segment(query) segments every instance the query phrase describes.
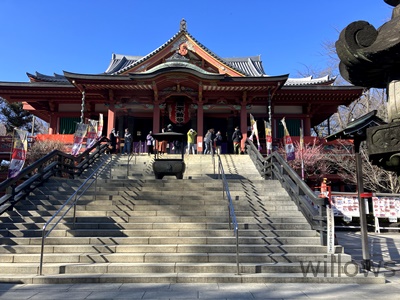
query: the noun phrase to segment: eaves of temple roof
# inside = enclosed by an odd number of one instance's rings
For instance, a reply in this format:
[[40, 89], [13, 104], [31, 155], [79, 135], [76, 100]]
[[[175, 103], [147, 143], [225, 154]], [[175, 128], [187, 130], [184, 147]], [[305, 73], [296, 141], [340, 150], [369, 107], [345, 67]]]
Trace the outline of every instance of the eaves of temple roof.
[[35, 75], [27, 72], [28, 73], [26, 73], [31, 82], [47, 82], [64, 83], [68, 84], [69, 83], [67, 79], [65, 76], [58, 74], [54, 73], [54, 75], [53, 76], [42, 74], [38, 72], [35, 72]]
[[286, 81], [285, 85], [290, 86], [296, 86], [315, 85], [331, 85], [335, 82], [336, 78], [337, 77], [331, 77], [327, 75], [323, 77], [313, 78], [313, 76], [310, 76], [302, 78], [288, 78], [287, 83]]
[[[336, 79], [336, 77], [330, 77], [327, 75], [323, 77], [315, 78], [311, 76], [302, 78], [288, 78], [284, 84], [284, 86], [307, 86], [328, 85], [332, 85]], [[250, 58], [242, 57], [244, 58], [229, 58], [228, 60], [233, 64], [237, 66], [241, 65], [242, 68], [248, 68], [258, 71], [253, 71], [253, 75], [247, 77], [260, 77], [273, 78], [277, 76], [271, 76], [264, 74], [262, 64], [260, 60], [254, 60], [254, 57]], [[141, 73], [136, 73], [137, 75], [142, 74], [150, 74], [162, 69], [166, 70], [167, 67], [175, 67], [179, 66], [194, 70], [205, 75], [214, 76], [222, 76], [219, 74], [208, 72], [190, 63], [174, 62], [167, 62]], [[64, 75], [55, 74], [52, 76], [42, 74], [36, 71], [35, 75], [28, 73], [27, 74], [31, 82], [49, 82], [69, 84], [69, 80], [65, 77], [65, 73], [78, 75], [76, 73], [64, 72]], [[101, 74], [80, 74], [83, 76], [88, 76], [93, 79], [104, 79], [106, 78], [112, 80], [109, 73], [103, 73]], [[118, 80], [119, 75], [113, 79]], [[285, 74], [280, 76], [289, 76]], [[131, 57], [132, 61], [135, 57]], [[130, 73], [131, 78], [133, 73]]]
[[287, 75], [264, 77], [232, 77], [225, 74], [219, 74], [207, 72], [202, 69], [190, 64], [186, 66], [187, 63], [167, 62], [145, 72], [131, 73], [127, 75], [114, 76], [107, 74], [101, 74], [95, 75], [64, 72], [65, 78], [67, 78], [71, 84], [81, 89], [85, 86], [86, 88], [95, 89], [111, 88], [116, 89], [143, 90], [153, 90], [153, 86], [155, 78], [164, 78], [173, 74], [180, 76], [179, 74], [185, 74], [185, 76], [192, 76], [197, 78], [202, 81], [204, 90], [217, 91], [260, 90], [273, 90], [278, 89], [283, 86], [289, 76]]

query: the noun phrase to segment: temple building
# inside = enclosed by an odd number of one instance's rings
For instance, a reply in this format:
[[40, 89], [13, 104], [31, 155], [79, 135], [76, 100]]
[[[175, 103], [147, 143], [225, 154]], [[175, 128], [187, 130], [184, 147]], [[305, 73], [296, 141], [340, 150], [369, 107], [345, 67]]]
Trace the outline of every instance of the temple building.
[[225, 138], [226, 152], [230, 152], [230, 140], [235, 127], [238, 125], [246, 138], [249, 124], [249, 113], [257, 120], [265, 120], [271, 123], [273, 138], [282, 138], [283, 131], [280, 121], [284, 116], [291, 135], [298, 136], [300, 126], [304, 131], [304, 135], [309, 136], [313, 127], [324, 121], [337, 111], [339, 105], [348, 105], [362, 95], [363, 89], [355, 86], [333, 86], [335, 79], [328, 76], [317, 78], [290, 78], [288, 74], [270, 76], [266, 74], [259, 56], [235, 58], [221, 58], [198, 41], [187, 30], [186, 20], [182, 20], [178, 32], [158, 48], [144, 56], [133, 56], [114, 54], [104, 74], [80, 74], [69, 72], [63, 74], [45, 75], [37, 72], [33, 74], [27, 73], [30, 82], [0, 82], [0, 96], [10, 102], [22, 102], [24, 108], [49, 124], [49, 134], [74, 133], [76, 124], [87, 119], [98, 119], [101, 113], [104, 117], [104, 134], [108, 135], [113, 127], [122, 134], [125, 128], [129, 128], [133, 135], [134, 141], [144, 140], [149, 131], [159, 132], [169, 124], [173, 125], [175, 131], [185, 133], [191, 128], [197, 131], [198, 150], [201, 151], [204, 134], [210, 127], [221, 131]]

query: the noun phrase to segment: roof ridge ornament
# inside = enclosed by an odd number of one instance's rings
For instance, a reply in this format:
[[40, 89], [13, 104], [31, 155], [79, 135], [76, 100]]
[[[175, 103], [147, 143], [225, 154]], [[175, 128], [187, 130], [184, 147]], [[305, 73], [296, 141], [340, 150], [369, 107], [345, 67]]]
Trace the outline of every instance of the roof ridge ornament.
[[187, 31], [187, 27], [186, 20], [183, 18], [180, 22], [180, 31], [184, 31], [185, 32]]

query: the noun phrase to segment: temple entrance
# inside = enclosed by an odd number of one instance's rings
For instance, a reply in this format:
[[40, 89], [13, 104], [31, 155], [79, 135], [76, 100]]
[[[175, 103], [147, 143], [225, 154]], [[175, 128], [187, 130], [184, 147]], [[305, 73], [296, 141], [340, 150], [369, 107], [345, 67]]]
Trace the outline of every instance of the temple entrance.
[[223, 138], [223, 143], [221, 149], [223, 154], [229, 153], [233, 153], [232, 135], [235, 127], [240, 125], [239, 117], [230, 116], [226, 117], [222, 117], [212, 116], [212, 114], [208, 114], [204, 119], [204, 134], [210, 129], [214, 127], [215, 133], [220, 130]]

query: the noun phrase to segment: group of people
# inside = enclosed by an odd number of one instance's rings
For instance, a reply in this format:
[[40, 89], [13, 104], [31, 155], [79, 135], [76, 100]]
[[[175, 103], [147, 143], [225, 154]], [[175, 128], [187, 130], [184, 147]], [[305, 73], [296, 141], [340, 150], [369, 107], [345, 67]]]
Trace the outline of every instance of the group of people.
[[[124, 146], [121, 153], [124, 155], [128, 155], [131, 153], [132, 147], [132, 140], [133, 142], [132, 134], [130, 133], [128, 128], [125, 129], [124, 138]], [[113, 128], [110, 133], [109, 137], [110, 143], [110, 154], [115, 154], [117, 151], [117, 138], [119, 138], [119, 131], [115, 131], [115, 128]]]
[[[149, 156], [150, 155], [154, 153], [155, 141], [152, 131], [150, 131], [146, 137], [147, 152]], [[164, 140], [163, 141], [159, 141], [157, 148], [157, 152], [161, 155], [165, 154], [167, 150], [168, 141]], [[180, 141], [173, 141], [173, 146], [175, 153], [181, 153], [181, 146], [182, 146]], [[162, 132], [172, 132], [173, 128], [171, 124], [170, 123], [167, 127], [162, 129]]]
[[[215, 133], [214, 128], [210, 128], [207, 132], [204, 138], [204, 154], [211, 154], [214, 149], [216, 154], [221, 154], [221, 150], [223, 138], [220, 130]], [[197, 132], [193, 129], [190, 129], [187, 133], [187, 154], [195, 154], [195, 149]], [[233, 148], [235, 154], [240, 154], [241, 150], [242, 133], [237, 126], [232, 136]], [[121, 153], [124, 155], [130, 155], [132, 148], [132, 135], [127, 127], [124, 134], [124, 146]], [[110, 153], [113, 154], [117, 152], [117, 139], [120, 133], [113, 128], [109, 136], [110, 144]], [[155, 139], [151, 130], [146, 137], [147, 152], [149, 156], [155, 151]], [[162, 155], [166, 153], [167, 141], [161, 141], [158, 143], [157, 152]], [[182, 147], [180, 140], [173, 143], [173, 147], [176, 153], [181, 153]], [[173, 131], [171, 123], [166, 128], [162, 128], [162, 132], [169, 132]]]
[[[212, 152], [215, 147], [215, 153], [220, 154], [221, 154], [221, 148], [223, 140], [222, 136], [221, 131], [217, 131], [216, 135], [215, 132], [214, 128], [210, 128], [207, 132], [204, 138], [204, 144], [205, 148], [204, 150], [204, 154], [208, 154], [212, 153]], [[234, 132], [232, 136], [232, 139], [234, 151], [235, 154], [240, 154], [241, 152], [241, 146], [242, 134], [238, 127], [236, 127]]]

